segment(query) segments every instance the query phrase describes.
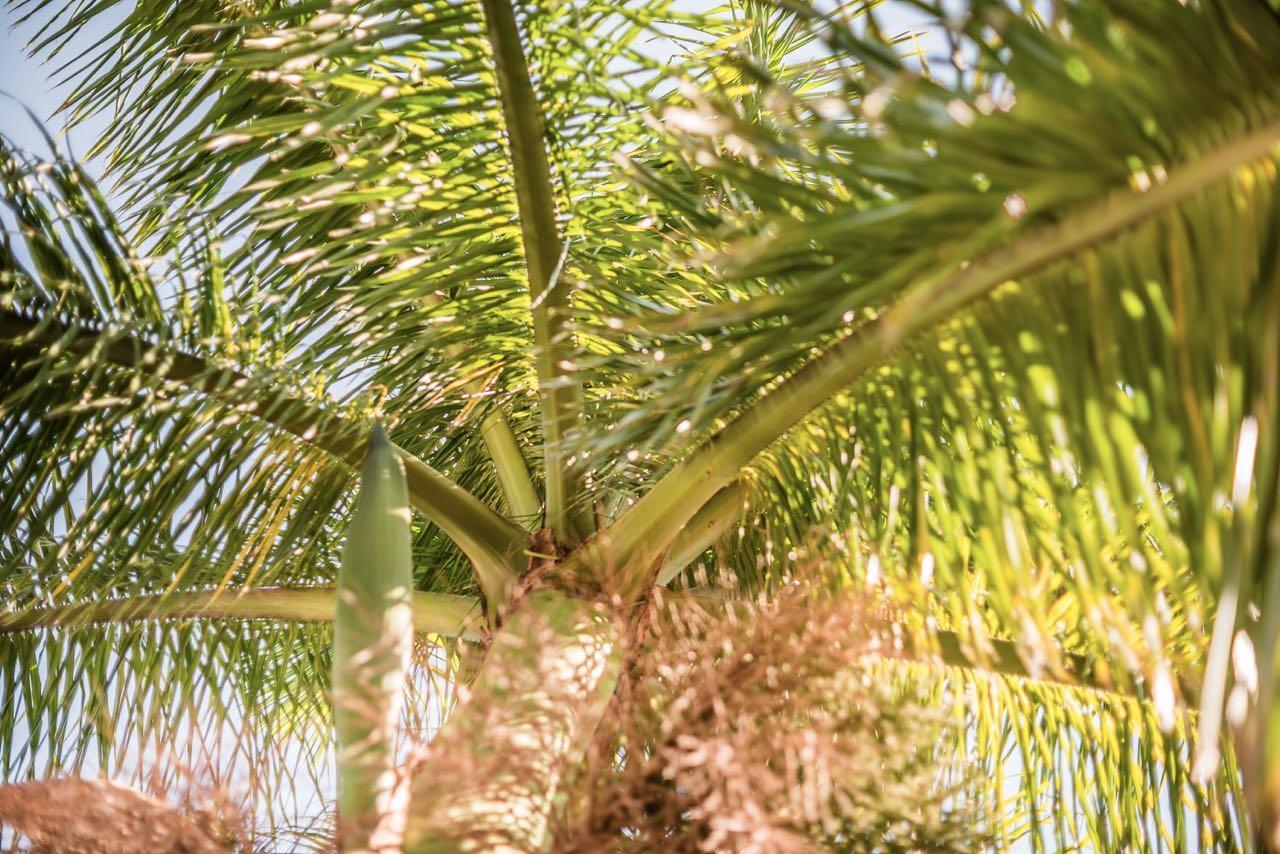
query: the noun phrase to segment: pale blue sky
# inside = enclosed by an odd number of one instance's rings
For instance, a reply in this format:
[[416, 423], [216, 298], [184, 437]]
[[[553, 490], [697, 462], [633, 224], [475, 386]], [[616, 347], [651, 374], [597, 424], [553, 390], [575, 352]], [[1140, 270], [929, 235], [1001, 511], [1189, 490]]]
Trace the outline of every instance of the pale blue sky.
[[[91, 120], [74, 130], [69, 137], [62, 137], [63, 128], [56, 120], [55, 109], [61, 99], [52, 82], [52, 67], [43, 65], [26, 55], [25, 42], [37, 32], [33, 22], [28, 22], [15, 33], [14, 26], [20, 17], [6, 4], [0, 2], [0, 91], [9, 96], [0, 101], [0, 131], [23, 147], [42, 152], [45, 148], [41, 135], [23, 110], [23, 104], [46, 122], [49, 132], [60, 139], [60, 143], [76, 156], [83, 156], [104, 123], [100, 120]], [[94, 34], [102, 32], [107, 23], [104, 19], [92, 27]]]

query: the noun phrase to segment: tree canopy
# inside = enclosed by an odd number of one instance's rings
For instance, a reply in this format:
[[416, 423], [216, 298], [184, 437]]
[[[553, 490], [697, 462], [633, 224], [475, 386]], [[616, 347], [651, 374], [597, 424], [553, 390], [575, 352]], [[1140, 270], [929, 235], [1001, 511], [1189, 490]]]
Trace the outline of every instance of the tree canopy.
[[[372, 422], [381, 420], [400, 454], [410, 506], [414, 624], [440, 643], [498, 632], [550, 566], [563, 593], [642, 601], [658, 586], [748, 600], [805, 573], [884, 602], [910, 656], [885, 658], [886, 680], [924, 680], [963, 733], [948, 748], [975, 769], [995, 843], [1118, 850], [1280, 848], [1280, 709], [1273, 705], [1280, 639], [1280, 8], [1271, 0], [1067, 0], [1050, 4], [817, 3], [555, 0], [17, 1], [36, 52], [67, 85], [61, 121], [105, 115], [103, 191], [73, 162], [0, 144], [5, 229], [0, 247], [0, 699], [0, 773], [9, 780], [127, 764], [147, 750], [178, 748], [187, 764], [252, 765], [262, 839], [310, 839], [332, 758], [329, 664], [335, 585]], [[409, 681], [405, 730], [435, 728], [450, 701], [435, 672], [454, 669], [443, 647], [423, 647]], [[91, 40], [95, 18], [123, 12], [123, 22]]]

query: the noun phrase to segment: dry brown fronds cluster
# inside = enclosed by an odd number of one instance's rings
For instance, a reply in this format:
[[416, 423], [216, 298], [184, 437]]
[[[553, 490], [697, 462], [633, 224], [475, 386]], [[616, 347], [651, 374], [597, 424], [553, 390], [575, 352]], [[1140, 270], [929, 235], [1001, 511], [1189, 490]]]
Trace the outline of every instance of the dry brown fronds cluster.
[[234, 850], [247, 835], [243, 816], [221, 797], [208, 798], [194, 789], [180, 793], [178, 806], [109, 779], [61, 778], [0, 786], [0, 828], [15, 832], [26, 842], [24, 850], [65, 854], [130, 854], [141, 851], [180, 854], [201, 854]]
[[782, 852], [838, 849], [854, 851], [974, 850], [982, 844], [974, 817], [946, 808], [968, 800], [953, 781], [967, 777], [961, 769], [939, 767], [937, 748], [947, 725], [905, 678], [891, 679], [882, 659], [897, 653], [885, 616], [859, 598], [792, 584], [750, 605], [691, 607], [686, 597], [657, 603], [652, 630], [633, 654], [633, 663], [598, 734], [593, 756], [573, 784], [554, 831], [558, 849], [568, 851], [630, 850]]

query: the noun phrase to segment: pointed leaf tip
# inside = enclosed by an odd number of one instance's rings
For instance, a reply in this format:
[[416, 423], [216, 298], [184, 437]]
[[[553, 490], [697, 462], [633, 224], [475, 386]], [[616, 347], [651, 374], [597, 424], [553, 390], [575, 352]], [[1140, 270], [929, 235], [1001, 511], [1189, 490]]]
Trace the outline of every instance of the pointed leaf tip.
[[380, 420], [374, 422], [369, 441], [369, 448], [370, 452], [377, 449], [381, 449], [390, 448], [392, 444]]

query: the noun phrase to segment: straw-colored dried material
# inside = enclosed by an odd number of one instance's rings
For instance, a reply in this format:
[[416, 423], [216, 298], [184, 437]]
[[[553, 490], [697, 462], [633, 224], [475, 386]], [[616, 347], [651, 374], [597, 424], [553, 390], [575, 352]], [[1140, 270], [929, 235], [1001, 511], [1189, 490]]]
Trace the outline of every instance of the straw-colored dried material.
[[655, 604], [652, 629], [637, 648], [592, 752], [555, 822], [557, 851], [633, 850], [770, 852], [824, 850], [971, 850], [981, 845], [977, 821], [954, 806], [963, 802], [964, 769], [939, 768], [936, 749], [947, 726], [903, 678], [890, 679], [882, 660], [896, 652], [883, 615], [858, 598], [792, 585], [763, 601], [713, 612]]
[[135, 852], [170, 852], [174, 854], [200, 854], [230, 850], [233, 841], [225, 814], [205, 809], [187, 816], [165, 801], [119, 783], [104, 779], [61, 778], [0, 786], [0, 827], [16, 832], [29, 841], [29, 851], [68, 854], [131, 854]]

